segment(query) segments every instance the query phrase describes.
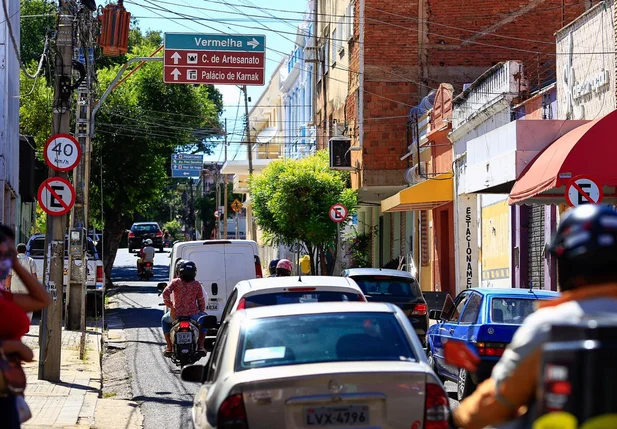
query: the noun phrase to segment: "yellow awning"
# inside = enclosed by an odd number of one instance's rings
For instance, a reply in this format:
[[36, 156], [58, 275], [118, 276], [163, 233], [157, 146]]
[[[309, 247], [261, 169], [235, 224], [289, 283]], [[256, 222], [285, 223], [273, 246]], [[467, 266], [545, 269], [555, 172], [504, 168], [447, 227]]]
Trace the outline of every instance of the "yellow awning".
[[449, 172], [426, 180], [401, 191], [395, 195], [381, 202], [381, 206], [382, 212], [394, 212], [424, 210], [432, 209], [442, 205], [453, 201], [453, 175]]

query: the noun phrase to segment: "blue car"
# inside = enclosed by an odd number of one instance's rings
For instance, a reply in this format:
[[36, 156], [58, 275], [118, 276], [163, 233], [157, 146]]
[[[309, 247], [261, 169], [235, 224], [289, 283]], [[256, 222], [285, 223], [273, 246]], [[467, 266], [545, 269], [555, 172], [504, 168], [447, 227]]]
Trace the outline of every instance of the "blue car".
[[[454, 301], [448, 296], [442, 310], [430, 311], [429, 318], [438, 322], [429, 327], [427, 334], [427, 350], [429, 363], [442, 381], [449, 380], [457, 382], [457, 397], [459, 401], [470, 394], [479, 383], [490, 377], [491, 371], [512, 339], [515, 332], [527, 316], [534, 311], [538, 300], [547, 300], [557, 298], [560, 293], [534, 289], [519, 289], [473, 288], [461, 292]], [[443, 343], [449, 339], [455, 339], [465, 342], [478, 352], [481, 358], [481, 362], [476, 373], [470, 373], [446, 363], [443, 357]]]

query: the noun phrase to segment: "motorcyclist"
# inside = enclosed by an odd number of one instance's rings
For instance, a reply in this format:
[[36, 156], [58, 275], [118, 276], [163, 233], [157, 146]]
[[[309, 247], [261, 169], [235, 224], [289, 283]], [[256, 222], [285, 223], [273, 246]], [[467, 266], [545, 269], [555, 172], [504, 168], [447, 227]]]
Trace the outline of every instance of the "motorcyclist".
[[292, 262], [286, 259], [282, 259], [277, 263], [276, 270], [276, 277], [291, 276], [291, 275], [293, 268]]
[[139, 257], [137, 261], [137, 272], [138, 276], [142, 275], [144, 270], [144, 266], [146, 262], [154, 263], [154, 259], [156, 251], [152, 245], [153, 243], [151, 239], [146, 239], [143, 243], [143, 248], [139, 252]]
[[579, 323], [585, 316], [617, 315], [617, 211], [610, 206], [586, 204], [573, 209], [566, 213], [549, 248], [550, 252], [557, 258], [559, 282], [563, 293], [559, 299], [540, 303], [539, 310], [527, 317], [515, 334], [512, 341], [493, 370], [490, 378], [478, 386], [475, 392], [462, 402], [451, 414], [450, 425], [455, 428], [476, 429], [508, 423], [507, 428], [530, 428], [533, 417], [533, 402], [537, 384], [543, 344], [547, 341], [552, 323]]
[[281, 259], [274, 259], [270, 261], [269, 267], [270, 277], [276, 277], [276, 269], [277, 265], [280, 260]]
[[201, 283], [195, 279], [197, 271], [196, 264], [191, 261], [180, 261], [177, 265], [177, 270], [179, 277], [173, 279], [163, 291], [162, 295], [165, 305], [170, 309], [162, 316], [161, 323], [167, 347], [164, 351], [164, 356], [169, 357], [172, 353], [172, 346], [170, 334], [173, 320], [175, 320], [179, 317], [189, 317], [200, 325], [200, 332], [198, 340], [199, 351], [205, 355], [204, 343], [207, 330], [201, 328], [203, 319], [206, 315], [205, 311], [207, 302], [207, 297], [204, 293]]

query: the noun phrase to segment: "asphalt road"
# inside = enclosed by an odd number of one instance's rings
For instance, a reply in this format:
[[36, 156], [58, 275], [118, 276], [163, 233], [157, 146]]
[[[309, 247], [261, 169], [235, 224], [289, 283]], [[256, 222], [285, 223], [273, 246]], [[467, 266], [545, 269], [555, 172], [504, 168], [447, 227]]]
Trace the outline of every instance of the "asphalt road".
[[125, 249], [120, 249], [116, 258], [112, 275], [113, 282], [120, 287], [118, 293], [114, 298], [121, 307], [113, 311], [119, 315], [123, 323], [127, 344], [125, 352], [131, 383], [133, 399], [141, 405], [141, 411], [144, 417], [144, 428], [183, 428], [192, 427], [190, 412], [193, 398], [198, 388], [198, 384], [186, 383], [180, 380], [180, 370], [168, 359], [163, 357], [164, 340], [160, 325], [160, 320], [163, 314], [162, 306], [157, 305], [163, 301], [157, 294], [156, 283], [168, 280], [169, 252], [157, 253], [154, 266], [155, 276], [151, 282], [137, 281], [135, 262], [137, 258]]
[[[120, 249], [115, 261], [112, 276], [114, 283], [120, 287], [114, 299], [119, 303], [119, 308], [113, 311], [123, 322], [127, 345], [125, 352], [127, 368], [130, 376], [133, 399], [141, 405], [141, 411], [144, 418], [144, 428], [184, 428], [191, 427], [191, 408], [193, 398], [198, 388], [197, 384], [181, 382], [179, 369], [162, 355], [164, 340], [160, 326], [160, 320], [163, 314], [162, 307], [157, 305], [163, 301], [157, 294], [156, 283], [168, 280], [169, 252], [157, 253], [155, 258], [154, 277], [150, 282], [138, 281], [136, 274], [136, 257], [125, 249]], [[459, 404], [455, 399], [456, 385], [448, 381], [445, 386], [450, 395], [450, 404], [453, 408]], [[199, 363], [206, 363], [204, 359]]]

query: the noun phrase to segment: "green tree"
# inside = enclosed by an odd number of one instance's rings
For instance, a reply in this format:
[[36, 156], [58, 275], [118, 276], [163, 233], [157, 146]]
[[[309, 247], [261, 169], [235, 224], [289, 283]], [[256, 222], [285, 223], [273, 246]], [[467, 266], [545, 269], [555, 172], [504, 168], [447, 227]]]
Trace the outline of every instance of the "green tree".
[[[288, 245], [298, 242], [303, 243], [310, 255], [318, 255], [321, 266], [321, 272], [332, 272], [332, 266], [327, 267], [326, 260], [327, 249], [337, 239], [336, 235], [337, 229], [336, 224], [329, 219], [329, 208], [336, 203], [341, 203], [352, 210], [357, 204], [356, 192], [348, 188], [349, 173], [330, 169], [326, 150], [300, 160], [282, 160], [273, 162], [259, 175], [252, 178], [249, 182], [252, 208], [258, 226], [266, 233], [271, 235], [275, 241]], [[311, 271], [317, 272], [314, 264]]]
[[30, 16], [21, 20], [20, 31], [20, 48], [22, 61], [26, 64], [36, 63], [32, 66], [29, 66], [27, 70], [34, 71], [39, 60], [43, 52], [45, 43], [45, 36], [49, 37], [56, 27], [56, 16], [57, 6], [55, 2], [43, 0], [20, 0], [20, 12], [21, 16]]
[[[93, 142], [91, 181], [91, 218], [104, 218], [104, 265], [107, 278], [111, 278], [111, 271], [122, 234], [137, 216], [151, 213], [155, 207], [160, 206], [169, 184], [170, 158], [174, 150], [199, 151], [209, 151], [211, 144], [209, 139], [220, 132], [219, 117], [222, 107], [220, 94], [212, 86], [166, 85], [162, 79], [162, 64], [148, 63], [115, 89], [107, 99], [96, 117], [96, 136]], [[101, 94], [117, 74], [119, 65], [112, 65], [97, 71]], [[157, 48], [145, 37], [143, 44], [134, 47], [131, 56], [148, 56]]]

